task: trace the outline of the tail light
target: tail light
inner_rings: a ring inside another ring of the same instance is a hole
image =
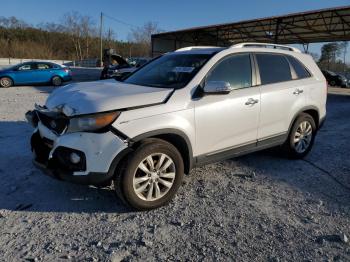
[[[68,68],[63,68],[63,71],[68,74],[71,74],[71,70]]]

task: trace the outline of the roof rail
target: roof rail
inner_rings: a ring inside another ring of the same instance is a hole
[[[175,52],[187,51],[191,50],[202,49],[212,48],[216,48],[216,46],[188,46],[190,47],[185,47],[175,50]]]
[[[302,52],[297,48],[291,47],[291,46],[275,44],[267,43],[259,43],[251,42],[247,42],[245,43],[241,43],[230,46],[233,48],[254,47],[269,48],[286,50],[300,53]]]

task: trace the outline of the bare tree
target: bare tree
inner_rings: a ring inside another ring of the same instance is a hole
[[[82,36],[85,40],[85,48],[86,52],[85,54],[85,58],[88,58],[89,56],[90,41],[92,36],[96,33],[96,29],[94,28],[94,24],[93,19],[89,16],[84,16],[80,17],[80,23],[82,32]]]
[[[91,38],[96,31],[93,20],[90,16],[81,16],[77,11],[73,11],[69,13],[66,13],[63,17],[63,24],[67,31],[70,35],[76,51],[76,56],[78,60],[81,60],[88,57],[89,53]],[[83,41],[85,44],[85,55],[83,49]]]
[[[143,47],[144,53],[143,55],[146,56],[150,55],[151,48],[151,35],[154,34],[158,33],[162,31],[156,22],[155,22],[150,21],[145,23],[142,27],[138,27],[134,29],[132,29],[130,34],[129,35],[129,39],[130,41],[140,45]]]

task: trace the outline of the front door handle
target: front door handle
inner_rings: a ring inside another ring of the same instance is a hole
[[[298,95],[304,92],[302,91],[304,90],[298,89],[296,89],[293,93],[294,95]]]
[[[259,100],[257,99],[249,98],[245,104],[246,105],[253,105],[259,102]]]

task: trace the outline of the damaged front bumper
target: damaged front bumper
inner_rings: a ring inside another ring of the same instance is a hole
[[[110,183],[113,177],[117,163],[129,150],[127,143],[109,130],[103,133],[81,132],[58,134],[45,125],[46,120],[42,121],[39,114],[35,111],[26,113],[26,119],[36,128],[31,138],[31,147],[33,154],[33,163],[46,174],[52,177],[59,179],[81,184],[104,185]]]

